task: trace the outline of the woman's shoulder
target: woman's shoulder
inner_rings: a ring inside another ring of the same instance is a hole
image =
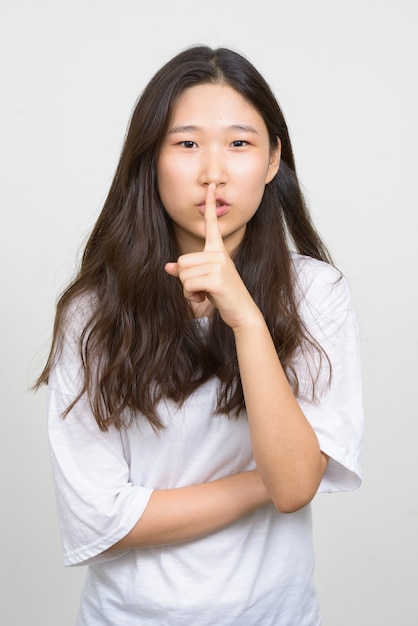
[[[329,280],[334,282],[342,278],[341,272],[334,266],[327,262],[323,261],[295,252],[291,252],[291,259],[293,270],[296,276],[303,280],[312,281],[316,278],[324,280]]]
[[[91,324],[97,307],[97,298],[90,292],[76,295],[68,300],[62,308],[58,328],[58,335],[55,352],[54,363],[49,380],[49,387],[59,389],[63,394],[73,396],[77,395],[82,386],[83,376],[83,366],[80,351],[87,337],[86,331]]]
[[[85,327],[89,324],[97,309],[98,301],[97,296],[92,292],[84,292],[69,299],[62,312],[61,325],[62,330],[65,334],[70,333],[80,334]]]
[[[302,303],[307,302],[321,310],[330,312],[336,309],[351,309],[351,299],[347,282],[340,270],[329,263],[307,256],[292,252],[292,266],[294,274],[295,286],[298,296],[298,300]]]

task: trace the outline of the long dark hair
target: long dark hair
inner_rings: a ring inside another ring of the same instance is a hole
[[[176,99],[186,88],[205,83],[230,85],[255,107],[265,121],[272,149],[281,141],[281,164],[276,176],[266,187],[259,209],[248,224],[243,240],[234,254],[234,261],[242,278],[264,316],[283,366],[297,395],[298,377],[292,362],[297,350],[309,348],[321,353],[304,328],[298,312],[290,245],[301,254],[329,262],[330,258],[309,217],[297,178],[290,138],[283,115],[266,81],[244,57],[228,49],[198,46],[183,51],[162,67],[148,84],[134,109],[117,169],[106,201],[85,248],[78,275],[61,296],[58,302],[51,353],[36,386],[46,383],[60,353],[66,329],[66,315],[71,304],[84,297],[91,298],[91,311],[79,338],[79,351],[84,370],[84,385],[66,412],[86,393],[99,429],[124,428],[140,411],[157,430],[163,426],[158,416],[157,405],[162,398],[169,398],[180,404],[201,384],[214,376],[220,380],[217,412],[238,416],[244,405],[233,333],[216,312],[203,333],[182,293],[180,283],[164,273],[165,262],[176,259],[179,253],[171,224],[160,199],[156,179],[156,163]],[[312,375],[312,394],[316,378]]]

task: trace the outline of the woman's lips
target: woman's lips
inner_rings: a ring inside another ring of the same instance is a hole
[[[220,217],[224,215],[229,211],[230,207],[230,205],[223,199],[217,199],[216,202],[216,209],[217,217]],[[203,202],[198,205],[199,211],[200,211],[203,216],[205,212],[205,202]]]
[[[226,214],[229,210],[230,206],[227,204],[222,204],[218,206],[218,204],[217,203],[216,209],[217,217],[220,217]]]

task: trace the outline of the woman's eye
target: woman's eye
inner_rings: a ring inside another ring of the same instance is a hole
[[[231,145],[234,147],[244,147],[248,145],[248,142],[244,140],[234,140]]]
[[[193,148],[197,146],[197,145],[194,141],[188,140],[180,142],[180,145],[186,148]]]

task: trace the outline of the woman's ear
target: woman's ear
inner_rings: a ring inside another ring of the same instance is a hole
[[[266,177],[266,185],[272,180],[279,170],[281,154],[281,143],[279,138],[277,138],[277,147],[271,150],[270,156],[270,160],[268,169]]]

